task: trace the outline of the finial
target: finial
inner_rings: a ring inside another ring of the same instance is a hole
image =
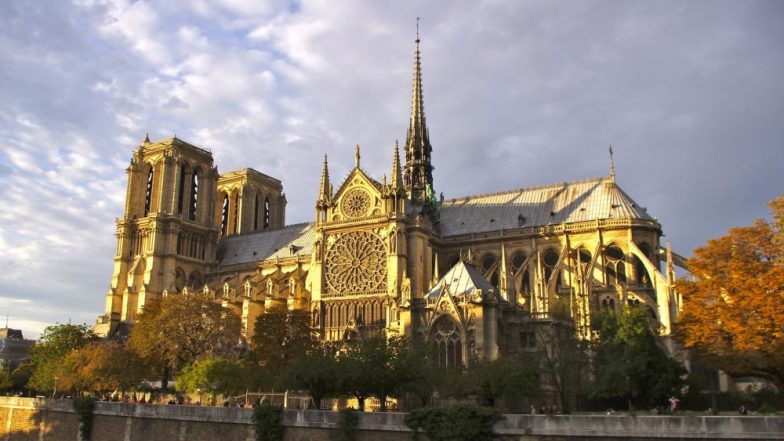
[[[610,169],[610,178],[612,182],[615,182],[616,178],[614,163],[612,145],[610,145],[609,148]]]
[[[356,144],[355,149],[355,167],[359,168],[360,166],[360,148],[359,144]]]
[[[143,142],[145,144],[149,144],[150,142],[149,136],[148,132],[145,136],[145,138]]]
[[[416,17],[416,38],[415,42],[418,43],[420,42],[419,31],[419,24],[421,17]]]

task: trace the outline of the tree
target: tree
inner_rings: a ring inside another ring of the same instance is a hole
[[[200,360],[184,368],[177,379],[175,387],[179,392],[194,393],[206,392],[210,394],[213,400],[219,392],[225,397],[233,395],[246,390],[249,385],[249,380],[253,366],[246,362],[217,356]]]
[[[98,337],[94,334],[86,324],[72,324],[59,324],[47,327],[39,340],[29,351],[30,361],[34,368],[29,384],[33,389],[41,391],[56,390],[58,377],[64,359],[71,350],[80,348],[91,342],[97,341]]]
[[[129,351],[119,342],[111,341],[89,343],[81,348],[73,350],[63,359],[59,372],[60,388],[65,390],[102,392],[119,390],[122,394],[126,391],[134,387],[142,381],[144,373],[141,366],[141,362],[135,354]]]
[[[335,357],[327,351],[315,351],[312,353],[300,358],[296,359],[286,368],[284,376],[284,383],[287,388],[307,391],[314,403],[317,409],[320,408],[320,404],[322,399],[336,392],[337,388],[338,372],[338,366]]]
[[[401,374],[401,381],[397,387],[396,394],[402,395],[409,393],[418,398],[422,407],[427,406],[431,400],[435,392],[443,388],[443,379],[447,377],[446,372],[438,367],[431,357],[430,346],[422,341],[412,344],[406,345],[400,353],[397,361]]]
[[[287,365],[293,360],[304,355],[313,353],[319,346],[318,342],[310,325],[310,317],[307,312],[291,311],[284,307],[277,307],[268,310],[257,318],[254,327],[254,334],[251,340],[251,349],[262,366],[268,369],[276,370]]]
[[[661,347],[659,347],[651,329],[647,313],[643,308],[626,306],[620,314],[610,311],[602,313],[599,319],[599,338],[595,349],[594,368],[594,381],[590,395],[594,398],[604,399],[611,402],[627,404],[629,408],[655,405],[664,402],[668,396],[680,390],[683,384],[686,371],[679,363],[668,357]]]
[[[132,329],[128,343],[129,348],[144,360],[151,369],[162,373],[164,388],[168,379],[169,369],[182,367],[201,358],[231,353],[239,342],[240,322],[238,315],[203,294],[191,294],[189,295],[171,295],[147,302]]]
[[[390,396],[394,396],[399,385],[408,381],[407,371],[403,369],[399,362],[399,356],[407,344],[405,339],[397,338],[370,337],[359,341],[350,346],[346,351],[338,357],[338,383],[340,391],[354,397],[358,400],[359,410],[364,410],[364,400],[371,396],[375,396],[379,399],[382,412],[386,410],[386,399]]]
[[[585,382],[588,371],[589,362],[587,342],[578,338],[571,322],[565,322],[554,321],[549,328],[541,329],[536,334],[538,345],[543,349],[539,352],[542,368],[542,373],[547,379],[550,385],[556,390],[560,407],[566,413],[569,409],[569,397],[576,396]]]
[[[11,374],[5,369],[1,367],[0,368],[0,390],[5,390],[10,388],[13,386],[13,382],[11,379]]]
[[[539,390],[538,361],[532,356],[526,355],[509,355],[493,360],[477,360],[470,364],[467,374],[472,386],[472,392],[482,398],[488,406],[494,407],[497,398],[517,398],[534,396]]]
[[[773,217],[773,222],[758,220],[749,226],[732,228],[727,235],[711,240],[704,246],[696,249],[693,257],[686,262],[694,280],[678,280],[677,285],[683,297],[683,310],[679,320],[678,337],[685,347],[696,350],[706,364],[734,375],[750,375],[767,379],[776,385],[779,391],[784,391],[784,288],[784,194],[769,203]]]

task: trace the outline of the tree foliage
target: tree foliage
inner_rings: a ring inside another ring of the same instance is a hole
[[[194,393],[208,393],[214,398],[218,393],[227,396],[235,395],[248,389],[252,380],[254,367],[251,363],[241,360],[234,360],[218,356],[200,360],[184,368],[177,379],[175,387],[179,392]]]
[[[679,319],[679,336],[685,347],[696,349],[706,363],[731,374],[758,376],[772,381],[780,390],[784,390],[784,291],[784,194],[769,203],[774,221],[758,220],[749,226],[732,228],[727,235],[711,240],[704,246],[696,249],[692,258],[686,262],[694,280],[678,280],[678,287],[683,297],[683,311]]]
[[[429,441],[489,441],[497,437],[493,430],[494,424],[503,418],[496,410],[469,404],[457,404],[452,406],[433,408],[422,408],[412,411],[405,419],[406,424],[414,434],[414,439],[419,439],[419,432],[424,433]]]
[[[375,396],[379,399],[382,411],[386,411],[386,397],[395,396],[400,390],[401,385],[407,384],[412,373],[401,361],[406,357],[400,357],[408,347],[407,340],[395,337],[388,339],[381,337],[371,337],[354,342],[343,354],[338,357],[338,368],[339,372],[338,385],[342,392],[356,398],[359,404],[359,410],[364,410],[364,400],[371,396]]]
[[[285,366],[295,359],[311,353],[319,347],[318,340],[313,334],[309,314],[305,312],[291,311],[284,307],[270,309],[256,319],[254,326],[254,334],[251,340],[251,348],[255,357],[264,368],[276,370]]]
[[[108,391],[119,391],[124,392],[137,386],[143,379],[143,372],[140,361],[136,355],[126,349],[121,343],[113,341],[93,342],[81,348],[72,350],[63,359],[59,375],[59,387],[64,390],[101,392]]]
[[[42,391],[55,389],[57,380],[62,370],[63,359],[73,350],[80,348],[99,339],[86,324],[68,324],[59,324],[47,327],[41,337],[29,351],[30,361],[34,368],[29,384],[33,389]]]
[[[470,391],[478,396],[490,407],[494,407],[497,398],[512,398],[531,397],[539,393],[539,378],[538,371],[539,361],[532,355],[524,354],[522,355],[507,355],[494,360],[476,360],[469,366],[467,374],[469,379]]]
[[[565,412],[569,411],[569,397],[578,395],[585,386],[589,369],[588,343],[578,338],[571,322],[561,322],[555,321],[549,328],[541,329],[537,334],[537,344],[541,348],[540,357],[543,375],[547,378],[548,382],[556,391],[560,407]]]
[[[599,339],[595,348],[594,371],[594,382],[591,393],[592,397],[637,407],[652,406],[666,402],[666,398],[680,390],[686,371],[679,363],[667,356],[663,349],[659,347],[650,326],[646,311],[639,307],[626,307],[619,313],[610,311],[602,313],[599,319]]]
[[[306,391],[313,401],[317,409],[322,399],[338,392],[338,382],[339,374],[337,362],[334,355],[325,350],[323,351],[315,351],[310,354],[295,360],[286,368],[284,376],[284,385],[289,389]]]
[[[129,348],[143,359],[148,367],[158,372],[164,371],[164,379],[169,368],[177,368],[207,357],[231,353],[239,341],[240,319],[238,315],[206,296],[196,293],[188,295],[172,295],[149,301],[145,304],[143,311],[138,315],[128,341]]]

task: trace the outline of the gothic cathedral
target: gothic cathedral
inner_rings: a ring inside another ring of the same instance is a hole
[[[325,156],[317,195],[313,223],[285,225],[286,200],[281,181],[249,168],[220,174],[210,152],[176,138],[153,142],[146,138],[135,150],[129,167],[125,214],[117,220],[117,252],[104,315],[97,320],[96,331],[104,335],[125,334],[148,299],[169,295],[206,294],[241,315],[244,338],[251,338],[256,317],[275,307],[308,312],[323,341],[357,340],[372,335],[414,336],[432,342],[442,366],[462,365],[477,357],[494,359],[505,354],[536,349],[539,325],[552,323],[556,310],[566,315],[583,338],[591,338],[591,316],[599,310],[633,303],[647,308],[661,336],[671,336],[681,301],[673,286],[674,266],[684,259],[660,244],[661,225],[617,185],[613,166],[609,176],[446,200],[435,196],[431,145],[424,112],[419,41],[417,36],[410,121],[402,158],[397,144],[393,147],[389,177],[377,180],[362,169],[359,146],[355,151],[355,167],[344,181],[333,187]]]

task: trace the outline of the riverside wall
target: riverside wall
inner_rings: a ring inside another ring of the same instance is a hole
[[[733,440],[784,440],[784,417],[768,416],[644,416],[565,415],[560,416],[509,414],[495,428],[502,440],[534,441],[621,440],[693,440],[698,439]],[[93,422],[92,441],[172,441],[199,440],[254,441],[250,409],[165,405],[149,405],[97,402]],[[0,397],[0,441],[78,441],[79,418],[72,409],[71,401],[7,397]],[[330,411],[305,410],[285,410],[286,441],[329,441],[333,438],[338,415]],[[404,423],[405,413],[361,413],[356,441],[409,441],[412,435]]]

